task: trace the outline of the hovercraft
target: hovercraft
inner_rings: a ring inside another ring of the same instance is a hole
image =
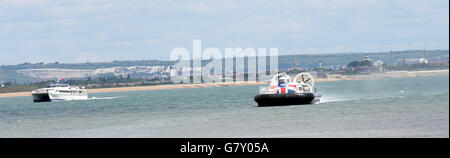
[[[253,99],[257,102],[258,106],[276,106],[293,105],[312,104],[320,102],[321,95],[316,93],[314,87],[314,80],[312,76],[308,73],[300,73],[293,78],[292,82],[290,76],[284,73],[280,73],[272,77],[269,87],[267,88],[260,89],[260,94],[256,95]]]

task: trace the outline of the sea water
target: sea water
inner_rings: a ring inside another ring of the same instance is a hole
[[[30,96],[22,97],[0,98],[0,137],[444,137],[449,138],[449,75],[442,76],[407,78],[396,78],[365,80],[354,80],[316,83],[317,92],[322,94],[322,103],[311,105],[273,107],[257,107],[253,97],[258,93],[260,85],[250,86],[216,87],[139,91],[89,94],[90,99],[86,100],[37,103],[33,103]]]

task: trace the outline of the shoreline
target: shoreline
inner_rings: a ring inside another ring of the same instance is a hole
[[[219,83],[211,83],[189,84],[178,84],[162,85],[146,86],[124,87],[101,88],[93,89],[87,89],[89,93],[96,93],[119,92],[133,91],[152,90],[175,89],[186,88],[197,88],[227,86],[257,85],[261,85],[268,84],[268,82],[221,82]],[[429,70],[425,71],[393,71],[381,73],[375,73],[368,75],[345,75],[339,78],[316,78],[314,82],[331,82],[347,80],[362,80],[382,78],[395,78],[412,77],[435,76],[449,74],[449,70]],[[16,97],[23,96],[31,96],[31,92],[15,92],[13,93],[0,93],[0,98]]]
[[[123,87],[100,88],[91,89],[87,89],[89,94],[90,93],[98,93],[117,92],[135,91],[150,90],[159,90],[170,89],[191,88],[202,88],[207,87],[232,86],[253,85],[259,85],[268,84],[265,82],[221,82],[219,83],[211,83],[189,84],[175,84],[161,85],[145,86]],[[31,92],[14,92],[12,93],[0,93],[0,98],[14,97],[25,96],[31,96]]]

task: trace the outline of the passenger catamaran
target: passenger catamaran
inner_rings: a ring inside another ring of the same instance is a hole
[[[45,88],[38,89],[31,92],[32,96],[34,102],[45,102],[61,100],[79,100],[88,99],[87,91],[86,89],[77,87],[73,87],[67,84],[61,84],[57,83],[55,84],[51,84]]]

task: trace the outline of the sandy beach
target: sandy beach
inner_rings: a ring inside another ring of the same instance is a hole
[[[212,83],[190,84],[177,84],[163,85],[147,86],[125,87],[104,88],[92,89],[88,89],[88,93],[95,93],[116,92],[130,91],[153,90],[171,89],[186,88],[199,88],[206,87],[229,86],[254,85],[259,85],[268,84],[268,82],[223,82],[219,83]],[[428,71],[393,71],[382,73],[375,73],[368,75],[359,75],[343,76],[340,78],[316,78],[314,82],[327,82],[347,80],[359,80],[381,78],[386,78],[409,77],[431,76],[440,75],[448,75],[450,70],[430,70]],[[0,93],[0,98],[9,97],[27,96],[31,96],[30,92],[17,92],[15,93]]]

